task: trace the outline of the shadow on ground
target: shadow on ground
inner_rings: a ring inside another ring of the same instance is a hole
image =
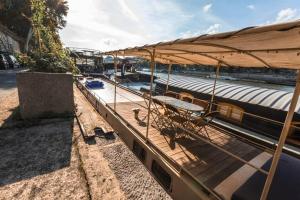
[[[9,184],[40,175],[52,172],[68,166],[70,165],[72,142],[72,135],[74,119],[67,118],[63,119],[52,119],[37,121],[27,126],[25,125],[21,128],[0,129],[0,187]]]
[[[95,135],[92,137],[85,138],[85,142],[90,145],[94,145],[97,144],[96,139],[94,138],[99,138],[98,143],[100,142],[100,144],[109,144],[114,143],[117,139],[116,133],[114,131],[104,132],[104,130],[100,127],[95,127],[94,130]]]
[[[22,123],[20,113],[19,106],[12,108],[6,111],[6,112],[10,113],[8,114],[9,116],[5,119],[1,119],[0,122],[0,128],[4,128],[8,127],[13,126],[17,123]]]

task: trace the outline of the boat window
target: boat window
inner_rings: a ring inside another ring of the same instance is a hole
[[[241,122],[243,117],[244,111],[244,110],[238,107],[234,106],[233,108],[232,106],[232,109],[230,117],[234,120],[239,121],[237,122]]]
[[[222,117],[229,117],[231,110],[231,109],[230,105],[229,105],[225,103],[219,103],[217,109]]]
[[[133,151],[136,156],[143,162],[145,161],[146,157],[146,152],[142,146],[137,142],[134,140],[133,143]]]
[[[152,163],[151,170],[152,172],[159,182],[166,190],[170,190],[171,180],[171,176],[157,163],[154,159]]]
[[[244,113],[244,111],[243,109],[239,107],[228,103],[220,102],[218,105],[217,110],[219,111],[220,117],[224,118],[226,120],[237,122],[239,123],[242,122],[243,117]]]

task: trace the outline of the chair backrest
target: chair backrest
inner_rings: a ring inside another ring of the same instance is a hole
[[[207,110],[209,106],[209,102],[201,99],[194,98],[193,100],[193,104],[200,106],[204,108],[204,110]]]
[[[192,103],[193,102],[193,98],[187,96],[183,96],[181,100],[187,102]]]
[[[175,92],[169,91],[165,93],[165,96],[173,97],[174,98],[178,98],[179,96],[179,94]]]
[[[149,94],[150,93],[144,92],[143,92],[142,96],[144,99],[148,99],[150,97]]]
[[[160,106],[164,106],[164,104],[156,99],[152,99],[153,103],[160,105]]]
[[[193,95],[186,92],[181,92],[180,91],[179,96],[182,101],[184,97],[188,97],[192,99],[195,97]]]
[[[167,109],[176,113],[180,114],[180,111],[176,108],[173,106],[169,104],[165,104],[165,105]]]

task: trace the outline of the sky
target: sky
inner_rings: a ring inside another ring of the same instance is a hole
[[[69,10],[67,18],[67,26],[59,32],[65,47],[74,47],[94,49],[104,51],[144,45],[181,38],[191,37],[203,34],[211,34],[241,29],[246,27],[266,25],[300,19],[300,4],[299,0],[68,0]]]

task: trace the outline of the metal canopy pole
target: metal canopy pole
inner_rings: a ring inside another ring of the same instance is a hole
[[[155,58],[154,60],[155,56],[155,50],[154,48],[152,52],[149,51],[151,58],[150,64],[151,72],[151,80],[150,85],[149,102],[148,108],[147,121],[146,137],[146,141],[148,141],[148,137],[150,122],[150,116],[152,100],[153,81],[154,77],[152,76],[154,76],[154,72]]]
[[[221,62],[218,62],[216,70],[214,84],[212,92],[211,100],[209,110],[211,112],[214,99],[215,93],[215,91],[217,79],[219,75],[219,69],[221,65]]]
[[[166,92],[168,92],[169,84],[170,75],[172,64],[169,64],[168,69],[168,75],[167,79]]]
[[[114,73],[115,71],[114,76],[114,84],[115,82],[114,87],[115,85],[114,92],[114,109],[116,112],[116,96],[117,90],[116,92],[117,88],[117,84],[116,80],[117,72],[117,52],[116,55],[114,57]]]
[[[290,105],[288,113],[287,113],[283,128],[278,142],[278,145],[274,154],[270,170],[268,175],[263,189],[262,194],[260,199],[262,200],[266,200],[269,192],[270,187],[272,183],[273,178],[281,155],[283,147],[289,131],[294,114],[295,108],[296,108],[300,92],[300,72],[298,69],[297,73],[297,77],[296,84],[293,95]]]

